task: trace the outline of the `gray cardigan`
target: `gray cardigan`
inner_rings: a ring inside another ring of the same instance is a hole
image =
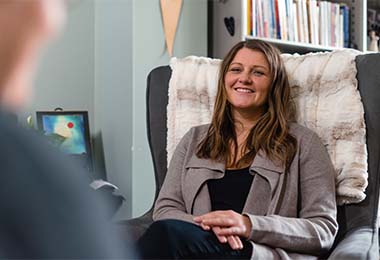
[[[255,176],[242,213],[250,218],[252,225],[252,231],[249,239],[253,246],[253,252],[252,259],[278,259],[315,258],[328,252],[332,245],[337,231],[334,171],[331,161],[326,150],[318,136],[310,130],[297,124],[290,124],[290,132],[297,140],[297,151],[288,172],[267,158],[264,153],[258,153],[250,166],[250,173]],[[155,205],[153,216],[154,220],[167,219],[177,219],[193,223],[193,216],[201,215],[211,211],[211,204],[206,181],[210,179],[222,178],[225,170],[225,163],[207,159],[200,159],[195,154],[197,146],[207,132],[208,124],[191,128],[177,146],[170,163],[166,177]]]

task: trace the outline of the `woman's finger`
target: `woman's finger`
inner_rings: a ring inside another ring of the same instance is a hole
[[[207,219],[224,218],[230,218],[237,213],[231,210],[226,210],[228,211],[214,211],[198,216],[196,216],[192,219],[196,222],[199,223]]]
[[[228,240],[226,236],[222,236],[218,235],[217,234],[220,228],[218,227],[212,227],[212,230],[218,239],[221,243],[225,243],[229,241]]]
[[[229,236],[228,235],[227,240],[231,248],[235,250],[239,250],[243,248],[243,245],[239,237],[237,236]]]
[[[234,235],[238,235],[238,236],[242,234],[242,228],[237,226],[231,226],[233,227],[220,228],[218,231],[218,235],[229,236]]]
[[[217,217],[213,218],[210,218],[204,219],[200,222],[206,225],[213,226],[222,226],[226,227],[227,226],[231,226],[235,224],[235,223],[234,219],[227,218],[223,217]]]
[[[202,228],[202,229],[207,231],[210,230],[210,226],[208,225],[206,225],[202,223],[200,223],[200,225]]]

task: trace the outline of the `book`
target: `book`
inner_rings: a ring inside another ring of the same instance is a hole
[[[299,36],[298,26],[299,24],[297,12],[297,5],[296,3],[292,3],[293,17],[293,23],[294,37],[294,41],[298,42],[300,41]]]
[[[251,35],[253,36],[257,36],[257,32],[256,28],[257,24],[256,19],[257,21],[256,8],[256,0],[252,0],[251,3]]]
[[[247,17],[247,21],[246,19],[247,27],[247,35],[252,35],[252,19],[253,21],[252,16],[252,10],[251,6],[252,0],[246,0],[247,4],[247,15],[246,13]]]
[[[305,40],[303,27],[303,23],[302,6],[302,0],[296,0],[297,23],[298,39],[300,42],[304,42]]]
[[[350,10],[348,5],[346,4],[340,4],[340,12],[342,13],[343,19],[343,47],[347,47],[346,48],[350,47]]]
[[[315,21],[312,20],[313,14],[312,5],[311,0],[306,0],[306,9],[307,13],[308,27],[308,33],[309,43],[316,44],[314,36],[314,25]]]
[[[302,25],[304,38],[304,42],[306,43],[310,43],[309,36],[309,23],[307,15],[307,9],[306,0],[301,0],[302,12],[302,20],[303,24]]]
[[[294,18],[293,1],[291,0],[286,0],[285,2],[287,21],[287,36],[289,41],[295,41],[294,32]]]

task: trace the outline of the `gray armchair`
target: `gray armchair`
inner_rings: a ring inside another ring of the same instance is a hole
[[[328,259],[379,259],[378,232],[377,221],[379,196],[380,168],[380,54],[357,55],[356,61],[358,73],[357,77],[359,84],[359,88],[364,106],[367,131],[368,162],[369,184],[366,191],[367,198],[361,203],[338,207],[338,220],[340,228],[332,250]],[[153,69],[150,73],[147,80],[147,128],[148,138],[154,165],[156,187],[155,198],[156,199],[165,177],[167,169],[166,156],[166,138],[167,134],[166,117],[166,107],[168,103],[168,84],[171,74],[170,66],[163,66]],[[120,222],[121,229],[137,240],[152,222],[153,205],[143,216]]]

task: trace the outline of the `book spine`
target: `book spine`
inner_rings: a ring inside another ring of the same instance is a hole
[[[304,34],[303,23],[302,6],[302,0],[297,0],[296,3],[297,15],[298,21],[297,25],[298,29],[298,33],[299,37],[298,37],[300,42],[304,42],[305,41]]]
[[[337,25],[336,26],[335,17],[335,10],[334,5],[333,3],[329,3],[330,16],[330,41],[329,45],[331,46],[335,46],[336,39],[335,34],[335,29]]]
[[[273,38],[277,38],[277,25],[276,21],[275,6],[275,0],[269,0],[270,6],[270,37]]]
[[[281,25],[280,21],[279,6],[279,1],[283,1],[281,0],[275,0],[275,9],[276,25],[277,35],[277,39],[281,39]]]
[[[317,0],[313,0],[313,4],[312,8],[314,9],[314,14],[312,19],[314,20],[314,35],[316,44],[320,44],[319,34],[320,28],[319,12],[320,12],[319,4],[318,4]]]
[[[340,9],[339,4],[335,3],[334,5],[335,11],[335,22],[336,26],[335,31],[336,42],[335,45],[337,47],[342,47],[341,42],[341,34],[342,29],[340,16]]]
[[[294,41],[294,23],[293,12],[292,7],[293,9],[292,0],[286,0],[286,5],[287,22],[287,26],[288,32],[287,37],[289,41]]]
[[[263,4],[262,0],[258,0],[257,10],[258,22],[257,33],[259,34],[256,36],[260,37],[264,37],[264,33],[263,16],[262,12],[263,10]]]
[[[339,16],[339,27],[340,25],[339,32],[339,37],[340,41],[339,43],[339,47],[344,47],[344,20],[343,13],[340,13]]]
[[[350,13],[349,6],[345,4],[341,4],[340,7],[341,10],[343,15],[343,42],[344,42],[343,46],[347,48],[349,47],[350,43],[350,26],[349,28],[350,23],[349,21]]]
[[[281,25],[282,31],[281,30],[282,38],[282,39],[287,40],[288,40],[288,33],[287,16],[288,16],[286,10],[285,1],[283,0],[281,2],[280,0],[281,20],[282,27]]]
[[[247,6],[246,10],[247,10],[246,16],[247,18],[246,23],[247,21],[247,35],[252,35],[252,8],[251,6],[252,0],[246,0],[246,4]]]
[[[321,1],[322,2],[319,2],[320,11],[319,15],[320,27],[319,33],[320,43],[322,45],[327,45],[326,37],[326,33],[327,29],[325,25],[326,21],[325,12],[325,2]]]
[[[308,22],[307,11],[306,0],[302,0],[302,8],[303,22],[304,38],[304,42],[308,43],[310,42],[309,37],[309,27]]]
[[[294,22],[293,25],[294,37],[294,41],[296,41],[296,42],[300,41],[299,37],[298,36],[298,24],[299,24],[298,20],[297,9],[297,5],[296,3],[292,3],[293,7],[293,18]]]
[[[313,15],[313,10],[311,8],[311,0],[307,0],[306,3],[307,16],[308,24],[308,33],[309,43],[315,44],[314,33],[314,21],[311,19]]]
[[[252,31],[251,35],[253,36],[257,36],[256,25],[257,27],[257,18],[258,20],[256,13],[256,4],[257,0],[252,0],[251,5],[251,11],[252,19],[251,17],[252,27]]]
[[[270,38],[270,21],[269,6],[267,4],[263,4],[263,16],[264,32],[264,37],[268,38],[269,36]]]

